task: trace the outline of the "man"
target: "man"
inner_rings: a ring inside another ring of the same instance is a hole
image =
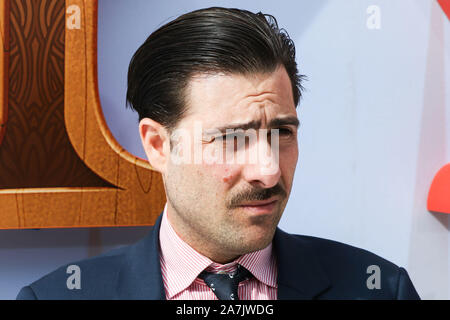
[[[289,198],[298,157],[297,130],[299,123],[295,109],[301,97],[301,80],[295,60],[295,47],[287,34],[279,28],[273,17],[237,9],[209,8],[185,14],[155,31],[135,53],[129,67],[127,101],[139,114],[139,132],[150,165],[162,174],[167,200],[165,208],[147,237],[136,244],[72,264],[81,271],[81,284],[69,289],[66,265],[21,290],[18,299],[334,299],[415,299],[419,298],[405,270],[369,252],[337,242],[312,237],[286,234],[277,226]]]

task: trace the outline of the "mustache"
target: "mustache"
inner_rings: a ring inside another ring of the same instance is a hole
[[[232,209],[240,206],[241,202],[255,201],[259,201],[268,199],[274,196],[281,196],[279,197],[284,198],[288,195],[282,186],[278,184],[273,187],[269,188],[259,188],[255,189],[250,192],[242,192],[235,196],[230,202],[229,208]]]

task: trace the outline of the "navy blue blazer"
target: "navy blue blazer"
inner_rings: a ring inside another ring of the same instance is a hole
[[[420,299],[405,269],[398,266],[368,251],[334,241],[314,237],[288,234],[277,228],[273,241],[278,267],[278,288],[277,295],[279,300],[292,299]],[[147,236],[135,244],[112,250],[102,255],[65,265],[25,287],[18,294],[17,299],[150,299],[154,300],[165,299],[165,293],[159,261],[159,229],[162,215],[161,214]],[[67,272],[67,267],[73,264],[79,266],[81,278],[81,289],[67,289],[67,280],[72,274]],[[366,270],[371,264],[379,267],[380,287],[369,289],[367,282],[372,273]]]

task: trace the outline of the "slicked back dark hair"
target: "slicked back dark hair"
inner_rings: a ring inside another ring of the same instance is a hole
[[[134,54],[129,65],[128,76],[127,105],[138,112],[140,120],[146,117],[158,122],[171,132],[187,112],[185,89],[193,75],[200,73],[218,73],[248,75],[273,72],[280,66],[284,66],[291,82],[295,108],[301,97],[302,86],[301,81],[304,76],[299,75],[295,58],[295,46],[284,29],[279,29],[276,19],[272,16],[260,12],[256,14],[245,10],[213,7],[187,13],[164,25],[150,35]]]

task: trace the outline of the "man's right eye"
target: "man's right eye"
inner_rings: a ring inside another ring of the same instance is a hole
[[[223,147],[226,148],[234,149],[236,151],[246,145],[248,145],[249,137],[244,134],[245,133],[235,132],[236,133],[223,134],[225,135],[213,137],[217,142],[222,143]]]

